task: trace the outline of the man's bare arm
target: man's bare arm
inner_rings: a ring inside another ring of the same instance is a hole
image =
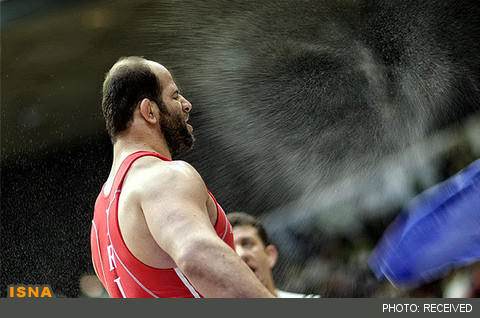
[[[171,162],[156,171],[149,175],[148,186],[141,198],[140,202],[149,228],[154,238],[161,248],[169,254],[180,269],[199,292],[206,297],[243,297],[273,297],[233,249],[223,242],[217,235],[210,221],[206,205],[208,194],[204,183],[200,176],[192,166],[182,162]]]

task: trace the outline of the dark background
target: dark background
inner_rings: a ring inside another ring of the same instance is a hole
[[[409,1],[302,1],[274,1],[264,5],[251,1],[129,1],[123,0],[101,1],[7,0],[1,2],[1,244],[0,293],[5,298],[8,284],[49,284],[58,297],[80,297],[79,277],[93,273],[90,257],[89,236],[94,201],[110,169],[112,154],[100,110],[102,77],[120,56],[141,55],[165,63],[194,107],[191,118],[198,141],[194,150],[181,158],[193,163],[226,211],[243,210],[261,217],[282,254],[274,272],[278,286],[294,291],[318,293],[325,297],[393,297],[406,295],[440,297],[450,276],[405,294],[373,278],[365,261],[382,233],[409,200],[428,187],[456,173],[479,156],[479,58],[479,7],[476,1],[426,1],[424,5]]]

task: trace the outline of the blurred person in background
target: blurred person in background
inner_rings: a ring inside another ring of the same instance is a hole
[[[171,158],[190,149],[194,141],[192,126],[187,123],[192,106],[180,93],[169,71],[158,63],[139,57],[128,57],[118,60],[107,74],[103,86],[102,110],[113,146],[113,162],[110,173],[96,200],[91,230],[91,249],[94,269],[109,295],[116,298],[203,297],[273,297],[235,252],[231,227],[223,210],[206,187],[201,176],[190,164]]]
[[[471,298],[480,298],[480,262],[479,262],[472,272],[470,284],[466,297]]]
[[[278,255],[278,252],[275,246],[271,244],[267,233],[263,225],[258,219],[253,216],[243,212],[233,212],[226,215],[232,226],[236,251],[255,274],[265,287],[274,295],[279,298],[320,298],[318,295],[294,293],[280,290],[275,287],[272,270],[276,263]]]
[[[85,274],[81,276],[79,281],[80,293],[79,297],[84,298],[108,298],[109,296],[101,282],[96,275],[89,274]]]

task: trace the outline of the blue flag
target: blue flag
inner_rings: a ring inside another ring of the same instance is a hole
[[[385,277],[396,287],[411,288],[431,281],[438,278],[453,268],[468,264],[480,259],[480,158],[451,178],[427,190],[415,198],[388,228],[370,256],[369,264],[378,279]]]

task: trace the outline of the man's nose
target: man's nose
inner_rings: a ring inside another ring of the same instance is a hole
[[[244,248],[243,248],[239,245],[238,244],[235,248],[236,251],[239,256],[245,261],[248,259],[248,254]]]
[[[181,104],[182,102],[182,107],[183,111],[187,112],[187,113],[191,111],[192,110],[192,106],[190,102],[182,96],[182,99]]]

